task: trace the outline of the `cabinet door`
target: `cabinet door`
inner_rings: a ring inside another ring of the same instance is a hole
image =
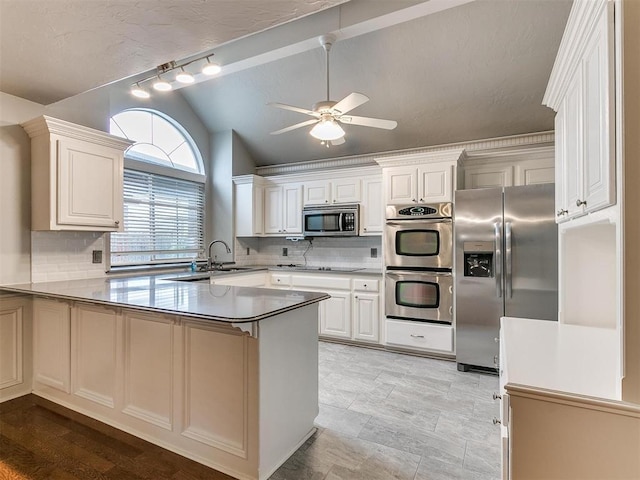
[[[565,156],[567,154],[565,146],[566,140],[566,101],[562,101],[555,118],[555,198],[556,220],[557,224],[567,219],[566,214],[568,213],[565,195],[567,173],[565,170],[567,163]]]
[[[583,102],[584,108],[584,169],[583,175],[584,189],[580,200],[586,202],[585,211],[592,211],[615,203],[615,174],[614,133],[613,62],[613,17],[612,12],[613,4],[609,4],[600,19],[587,47],[583,62],[584,80],[583,84],[584,90]]]
[[[57,223],[61,225],[106,227],[114,230],[120,228],[123,214],[123,156],[120,150],[75,139],[59,139],[57,144],[58,166],[58,174]]]
[[[323,300],[320,304],[320,335],[351,339],[351,293],[337,292],[326,292],[331,295],[331,299]]]
[[[363,179],[363,201],[361,205],[361,235],[379,235],[383,232],[384,216],[384,208],[382,190],[382,181],[379,177],[375,179]]]
[[[417,202],[417,169],[414,167],[391,167],[384,170],[385,194],[386,204],[408,204]]]
[[[452,167],[451,163],[432,163],[418,168],[418,203],[425,203],[449,202],[453,201],[453,182]]]
[[[261,235],[263,233],[264,215],[263,208],[264,188],[250,183],[235,185],[234,213],[236,237],[248,237]]]
[[[582,192],[582,138],[582,111],[581,90],[582,74],[579,68],[574,75],[568,89],[567,94],[563,103],[564,107],[565,124],[563,144],[564,152],[561,159],[563,163],[562,168],[564,177],[563,196],[562,202],[568,218],[581,214],[583,210],[582,206],[577,205]]]
[[[493,166],[486,166],[471,168],[466,168],[464,173],[465,177],[465,189],[486,188],[492,188],[509,186],[513,185],[513,165],[495,165]]]
[[[116,348],[117,340],[117,317],[114,310],[92,305],[81,305],[73,308],[72,313],[71,343],[72,359],[72,376],[73,394],[110,408],[115,408],[116,390],[116,368],[119,358],[119,353]]]
[[[304,184],[304,205],[312,205],[327,204],[330,202],[331,192],[331,185],[329,181],[322,180],[318,181],[308,182]]]
[[[354,329],[353,338],[359,340],[374,342],[379,342],[379,328],[380,318],[379,314],[380,310],[380,294],[354,293]]]
[[[34,382],[57,389],[70,394],[70,308],[66,303],[36,298],[33,305],[33,326]],[[34,390],[39,390],[38,386],[34,384]]]
[[[0,302],[0,390],[23,383],[23,343],[24,313],[26,305],[25,300],[15,299],[2,299]]]
[[[298,234],[302,233],[302,185],[298,184],[283,185],[283,208],[282,219],[283,217],[282,233],[291,234]]]
[[[360,179],[356,178],[346,178],[332,181],[332,203],[357,203],[361,201],[361,192]]]
[[[282,227],[283,221],[282,217],[283,213],[283,191],[281,186],[265,187],[264,198],[264,230],[265,234],[275,234],[282,233]]]

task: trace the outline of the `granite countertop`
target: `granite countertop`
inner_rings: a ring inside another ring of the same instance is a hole
[[[278,290],[263,288],[211,285],[201,282],[172,281],[176,274],[140,275],[132,277],[84,279],[78,280],[21,284],[0,286],[0,290],[42,296],[150,311],[232,323],[241,323],[261,320],[329,298],[329,295],[322,293]]]

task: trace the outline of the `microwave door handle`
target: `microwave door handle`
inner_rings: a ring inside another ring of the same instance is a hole
[[[502,249],[501,226],[501,222],[496,222],[494,225],[494,236],[495,246],[494,265],[496,284],[496,294],[498,298],[502,297]]]

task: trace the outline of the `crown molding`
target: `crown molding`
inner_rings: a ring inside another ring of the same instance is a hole
[[[47,116],[43,115],[23,123],[21,125],[31,138],[35,138],[44,135],[53,134],[90,142],[96,144],[123,150],[123,151],[135,142],[112,135],[105,132]]]
[[[578,68],[587,46],[588,41],[596,27],[598,20],[606,8],[612,8],[613,4],[608,0],[584,0],[582,1],[574,1],[572,7],[552,70],[548,84],[542,103],[547,106],[557,111],[565,95],[573,74]]]
[[[323,170],[349,168],[377,165],[387,157],[392,157],[402,155],[422,155],[453,150],[464,150],[467,157],[472,158],[479,155],[475,152],[489,151],[496,155],[501,151],[510,149],[514,151],[520,149],[524,150],[531,147],[542,146],[552,147],[554,143],[554,131],[549,131],[540,132],[495,138],[425,147],[345,157],[338,157],[327,159],[304,162],[257,167],[255,171],[256,175],[265,176],[311,172]],[[465,158],[463,162],[469,161]]]

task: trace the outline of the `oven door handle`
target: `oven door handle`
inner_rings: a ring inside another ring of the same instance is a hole
[[[391,226],[399,226],[414,225],[418,222],[422,224],[447,224],[452,223],[452,218],[437,218],[435,219],[389,219],[386,221],[386,225]]]
[[[343,219],[344,213],[340,212],[342,213],[339,213],[338,224],[338,230],[341,232],[345,230],[343,223]]]
[[[496,222],[494,225],[495,253],[494,268],[495,272],[496,286],[496,294],[498,298],[502,297],[503,290],[502,287],[502,249],[501,226],[501,222]]]
[[[414,270],[410,271],[398,270],[386,270],[386,276],[394,278],[397,278],[401,276],[405,276],[410,275],[415,276],[417,275],[427,277],[451,277],[453,273],[442,271],[418,271]],[[448,289],[452,294],[452,286]]]

